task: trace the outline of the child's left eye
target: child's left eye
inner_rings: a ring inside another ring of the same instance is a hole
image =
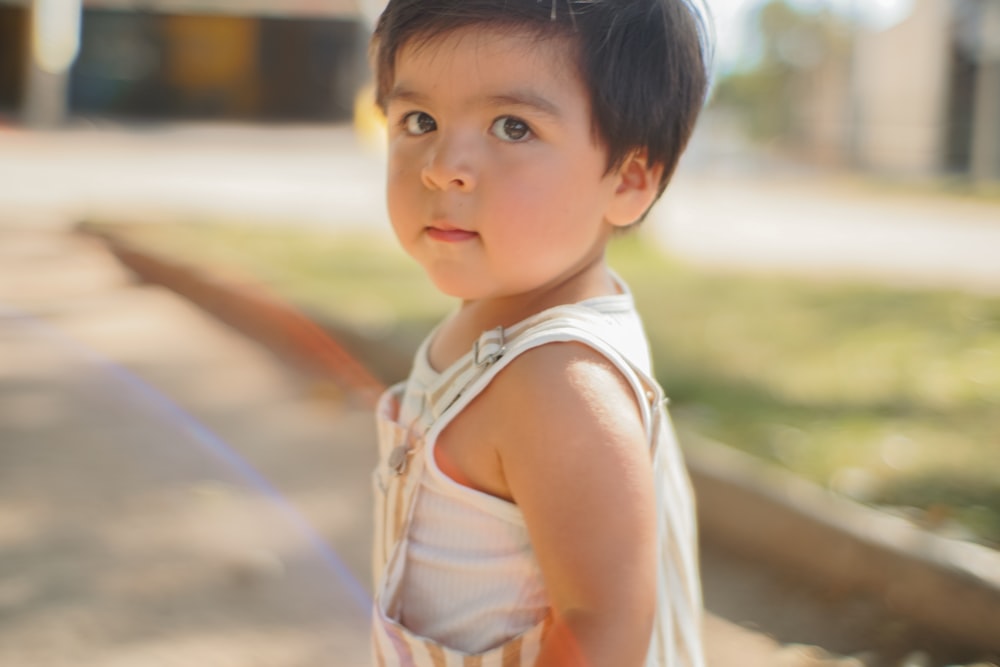
[[[531,130],[525,122],[513,116],[502,116],[494,121],[491,127],[491,132],[497,137],[503,141],[510,142],[519,142],[529,138],[531,134]]]
[[[433,117],[423,112],[410,112],[403,117],[400,123],[406,133],[413,136],[424,135],[437,129],[436,122]]]

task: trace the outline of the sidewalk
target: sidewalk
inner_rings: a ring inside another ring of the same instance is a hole
[[[369,545],[369,472],[374,463],[370,415],[292,374],[270,354],[162,288],[135,283],[96,242],[59,232],[0,226],[0,492],[0,664],[39,667],[127,667],[162,665],[307,667],[367,665],[367,596]],[[317,539],[331,546],[331,554],[316,546]]]
[[[367,616],[365,612],[370,536],[368,483],[374,449],[370,415],[325,386],[306,383],[265,351],[161,287],[134,283],[97,241],[59,231],[0,226],[0,468],[0,572],[17,573],[0,581],[0,664],[39,667],[127,667],[158,665],[305,667],[367,665]],[[807,665],[776,656],[776,642],[712,616],[706,624],[712,666]],[[314,540],[330,544],[333,553],[325,553]]]

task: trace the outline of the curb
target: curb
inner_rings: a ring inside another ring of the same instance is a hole
[[[374,406],[385,385],[327,332],[304,314],[270,293],[260,285],[241,285],[221,280],[195,267],[182,265],[133,246],[112,232],[84,223],[78,226],[77,231],[101,240],[110,252],[126,267],[145,281],[158,284],[179,294],[235,329],[253,339],[302,372],[333,381],[341,390],[370,407]]]
[[[821,581],[845,593],[866,593],[880,597],[892,611],[931,631],[980,651],[1000,652],[1000,553],[978,545],[942,537],[901,519],[861,505],[724,445],[703,440],[684,451],[698,501],[699,530],[714,542],[816,582]],[[323,328],[292,307],[257,287],[241,286],[135,248],[113,233],[82,223],[77,231],[100,239],[121,263],[147,282],[159,284],[188,299],[305,372],[326,378],[371,407],[385,386]]]
[[[840,592],[873,594],[894,612],[923,628],[980,651],[1000,652],[1000,552],[975,544],[946,538],[923,529],[903,519],[863,506],[732,448],[701,439],[694,447],[686,447],[685,453],[699,505],[699,529],[716,543],[782,568],[808,580],[823,582]]]

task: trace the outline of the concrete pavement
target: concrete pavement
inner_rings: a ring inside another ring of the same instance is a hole
[[[212,218],[250,223],[319,225],[338,228],[357,226],[369,229],[385,225],[382,185],[383,164],[379,153],[361,146],[349,126],[254,126],[199,124],[123,126],[103,121],[97,125],[83,123],[65,130],[34,132],[0,128],[0,210],[18,220],[59,225],[87,218],[104,218],[146,221]]]
[[[50,230],[0,228],[0,532],[0,664],[38,667],[167,665],[244,666],[367,665],[367,595],[369,539],[369,472],[373,462],[371,416],[296,376],[265,351],[160,287],[135,283],[96,242]]]

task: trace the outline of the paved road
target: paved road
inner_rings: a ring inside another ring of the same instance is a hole
[[[729,267],[741,266],[764,270],[780,269],[805,274],[832,274],[902,284],[963,288],[992,293],[1000,292],[1000,200],[992,204],[924,194],[906,196],[875,191],[846,179],[826,179],[813,175],[767,180],[699,173],[682,180],[672,198],[665,199],[658,229],[664,245],[677,255],[691,260]]]
[[[231,125],[179,125],[128,127],[110,125],[45,132],[0,131],[0,212],[17,213],[18,219],[54,224],[89,216],[150,220],[207,217],[254,222],[370,227],[384,222],[380,180],[382,171],[378,152],[363,150],[348,127],[262,127]]]
[[[388,229],[382,197],[383,159],[378,151],[364,149],[347,126],[270,127],[226,125],[121,126],[105,123],[56,132],[32,133],[0,128],[0,215],[59,225],[88,216],[138,220],[209,218],[272,224],[308,224],[336,228]],[[726,153],[709,125],[697,136],[676,181],[647,222],[653,237],[674,253],[694,261],[811,273],[840,273],[892,281],[1000,291],[1000,262],[994,258],[1000,245],[1000,200],[978,201],[898,189],[872,189],[842,176],[769,164],[738,147]]]

